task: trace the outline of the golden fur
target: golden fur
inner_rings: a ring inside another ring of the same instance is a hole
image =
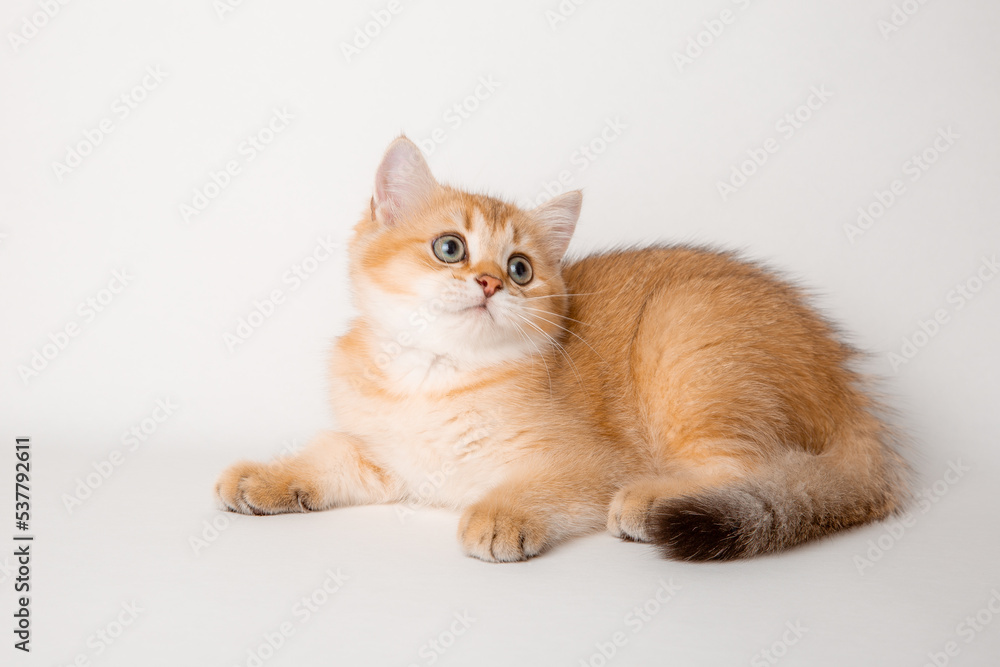
[[[688,247],[619,250],[571,261],[562,259],[580,209],[580,193],[567,193],[531,211],[437,184],[416,147],[403,137],[390,146],[378,172],[370,209],[356,227],[351,246],[351,279],[360,313],[334,349],[331,364],[332,403],[340,430],[323,434],[299,455],[265,464],[239,462],[222,475],[216,490],[225,508],[250,514],[319,510],[362,503],[424,503],[460,510],[459,539],[465,553],[489,561],[519,561],[567,538],[606,527],[615,536],[657,544],[667,557],[701,560],[745,557],[779,550],[838,529],[885,517],[899,508],[906,494],[906,468],[860,377],[848,367],[855,354],[809,306],[798,289],[758,266],[726,253]],[[468,255],[451,265],[435,257],[431,242],[449,232],[464,239]],[[528,259],[535,275],[524,287],[514,283],[506,267],[517,253]],[[502,287],[491,297],[476,282],[483,276],[499,277]]]

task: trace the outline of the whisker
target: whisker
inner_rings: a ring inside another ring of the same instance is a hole
[[[546,295],[542,295],[530,297],[523,297],[528,300],[548,298],[566,297],[585,296],[600,294],[607,290],[601,290],[601,291],[589,293],[569,293]]]
[[[515,321],[514,327],[520,336],[535,348],[538,353],[538,357],[542,360],[547,375],[550,393],[550,400],[553,396],[553,392],[551,376],[547,363],[545,360],[545,356],[538,346]]]
[[[582,378],[576,365],[568,354],[563,346],[554,338],[537,325],[518,313],[511,313],[521,319],[527,324],[536,330],[551,342],[555,346],[557,350],[568,362],[576,377],[581,390],[586,393]]]
[[[534,316],[574,336],[582,342],[602,360],[606,363],[608,363],[606,359],[581,336],[569,329],[540,315],[536,315]],[[525,307],[526,310],[535,310],[538,312],[548,313],[545,311],[539,311],[538,310]]]
[[[563,319],[574,322],[583,326],[595,326],[592,324],[588,323],[563,315]],[[523,310],[529,310],[534,312],[543,313],[551,313],[551,311],[544,310],[527,306],[523,306]]]

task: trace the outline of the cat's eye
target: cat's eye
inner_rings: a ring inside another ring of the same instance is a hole
[[[466,247],[464,242],[459,236],[451,234],[446,234],[435,239],[432,244],[432,248],[435,256],[441,261],[447,263],[454,263],[462,261],[466,256]]]
[[[533,277],[533,271],[530,263],[527,258],[519,255],[513,255],[510,259],[508,265],[508,274],[515,283],[519,285],[525,285],[531,281]]]

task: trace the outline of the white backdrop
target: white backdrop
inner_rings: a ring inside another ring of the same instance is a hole
[[[993,2],[711,0],[704,2],[417,2],[402,0],[343,3],[212,0],[162,2],[15,0],[0,10],[0,314],[0,439],[9,452],[2,497],[12,502],[14,437],[32,437],[32,654],[23,656],[6,629],[3,664],[199,665],[424,664],[986,664],[1000,649],[1000,537],[996,532],[1000,273],[1000,72],[1000,6]],[[871,358],[915,443],[912,458],[927,492],[904,523],[870,527],[777,557],[727,565],[694,566],[659,561],[648,548],[598,534],[524,564],[500,567],[463,559],[453,537],[457,517],[440,511],[400,517],[394,508],[357,508],[318,515],[255,519],[216,513],[210,491],[217,473],[236,457],[265,457],[299,446],[330,421],[325,403],[324,354],[351,316],[342,241],[369,198],[372,175],[385,146],[401,131],[420,141],[439,180],[532,203],[563,189],[583,187],[586,201],[572,253],[627,243],[691,241],[742,249],[801,280]],[[13,613],[13,558],[2,564],[3,616]],[[311,594],[325,602],[306,615],[296,601]]]

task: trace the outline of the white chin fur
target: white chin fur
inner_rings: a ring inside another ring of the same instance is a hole
[[[414,296],[389,295],[370,285],[358,286],[359,308],[376,331],[378,354],[389,356],[389,364],[379,364],[393,380],[413,389],[430,385],[444,386],[462,381],[464,374],[489,366],[523,359],[544,350],[549,341],[542,333],[520,320],[528,314],[521,311],[515,297],[501,291],[486,302],[486,311],[478,307],[483,301],[481,288],[475,283],[466,284],[452,281],[443,287],[439,284],[414,285]]]

